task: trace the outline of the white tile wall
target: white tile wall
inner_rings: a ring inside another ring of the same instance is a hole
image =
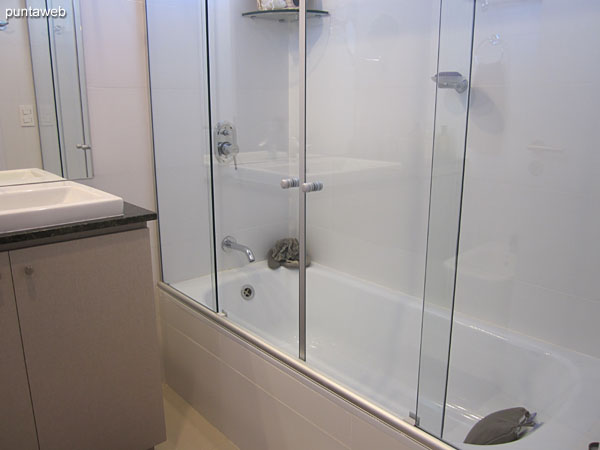
[[[143,0],[104,0],[100,2],[89,0],[82,0],[82,25],[84,29],[84,41],[86,56],[86,72],[88,87],[133,88],[147,88],[147,65],[145,13]]]
[[[435,85],[430,78],[437,70],[437,29],[439,22],[439,2],[406,0],[393,2],[385,1],[372,2],[323,0],[322,7],[330,12],[330,17],[313,21],[308,28],[307,123],[308,155],[331,155],[383,162],[383,169],[356,174],[348,185],[332,186],[326,175],[319,175],[326,186],[322,192],[309,195],[307,201],[308,251],[313,260],[345,272],[415,296],[421,296],[423,290],[435,93]]]
[[[152,210],[156,210],[150,117],[150,104],[147,69],[147,52],[144,2],[140,0],[107,0],[100,2],[92,0],[81,0],[81,11],[87,82],[91,136],[93,150],[94,178],[83,182],[105,191],[121,196],[127,201]],[[151,223],[153,252],[155,264],[155,276],[158,280],[158,263],[155,223]]]
[[[600,224],[598,211],[600,158],[597,150],[600,133],[597,107],[600,97],[596,84],[596,74],[600,68],[600,49],[595,38],[600,17],[600,6],[596,1],[582,0],[567,3],[557,0],[538,2],[505,2],[497,0],[478,4],[475,33],[473,79],[468,142],[456,308],[461,311],[534,337],[596,356],[600,356],[594,322],[600,302],[598,269],[600,265],[600,242],[596,237]]]
[[[145,30],[144,1],[111,0],[100,3],[89,0],[82,0],[81,7],[87,78],[95,176],[88,184],[121,196],[127,200],[148,208],[155,208],[150,122]]]
[[[203,2],[187,1],[182,4],[159,0],[150,2],[149,11],[151,73],[153,90],[155,137],[165,281],[174,282],[209,274],[212,264],[209,234],[212,230],[210,220],[209,175],[207,163],[210,152],[207,109],[205,47]],[[277,151],[287,151],[288,137],[288,25],[241,18],[241,13],[255,5],[242,2],[211,2],[210,17],[212,119],[214,125],[222,121],[231,121],[236,128],[240,153],[239,163],[244,165],[244,154],[262,152],[268,157]],[[279,179],[271,185],[260,182],[248,182],[229,164],[218,163],[214,160],[215,216],[218,243],[228,234],[251,247],[258,259],[263,259],[276,239],[289,236],[289,197],[279,187]],[[217,247],[219,271],[248,264],[240,253],[226,253]],[[164,23],[177,23],[178,27],[165,27]]]
[[[242,17],[242,13],[255,8],[255,3],[246,1],[236,2],[214,2],[210,2],[209,21],[211,61],[211,93],[213,126],[222,121],[231,121],[236,128],[240,153],[239,162],[243,164],[245,155],[262,152],[255,162],[261,163],[269,160],[277,152],[287,153],[289,145],[289,89],[291,84],[288,61],[289,39],[297,30],[298,24],[288,24],[275,21],[257,20]],[[296,216],[290,216],[289,205],[290,195],[279,187],[279,179],[250,181],[234,169],[233,164],[217,163],[214,171],[216,230],[218,244],[227,235],[234,236],[240,243],[250,246],[258,260],[265,259],[268,251],[278,239],[289,237],[289,224]],[[217,254],[218,271],[248,264],[244,256],[238,253],[226,253],[219,248]]]

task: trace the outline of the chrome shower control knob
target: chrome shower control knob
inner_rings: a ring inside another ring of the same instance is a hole
[[[25,266],[24,271],[27,276],[29,276],[33,275],[34,271],[33,267],[29,265],[27,266]]]
[[[321,191],[324,187],[322,182],[315,182],[303,183],[301,187],[302,191],[306,193],[311,192]]]
[[[300,182],[299,178],[288,178],[286,179],[282,179],[280,183],[282,189],[286,189],[295,188],[300,186]]]
[[[235,155],[239,153],[239,149],[238,146],[229,142],[222,142],[218,144],[218,151],[221,156],[225,156],[226,157]]]

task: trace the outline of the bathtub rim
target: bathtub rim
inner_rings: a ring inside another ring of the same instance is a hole
[[[280,362],[298,374],[317,384],[331,393],[375,418],[418,443],[432,450],[456,450],[456,448],[421,429],[392,414],[361,396],[340,385],[322,374],[312,369],[304,361],[292,357],[281,351],[217,313],[162,281],[158,281],[157,286],[162,290],[189,308],[210,320],[216,325],[260,351]]]

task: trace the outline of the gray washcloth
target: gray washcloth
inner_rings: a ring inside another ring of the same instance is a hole
[[[486,445],[492,445],[512,442],[517,440],[523,436],[528,428],[536,428],[541,425],[535,421],[536,413],[531,414],[524,408],[520,407],[516,407],[495,412],[481,419],[471,430],[468,434],[464,442],[469,444]]]
[[[286,238],[278,240],[273,248],[268,252],[268,264],[269,268],[274,269],[278,268],[282,265],[287,268],[299,268],[299,241],[295,238]],[[306,266],[310,266],[310,260],[307,255],[306,262]]]

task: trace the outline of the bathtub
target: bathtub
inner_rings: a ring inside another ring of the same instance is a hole
[[[589,442],[600,440],[600,360],[483,323],[457,312],[454,318],[443,440],[464,449],[482,447],[462,444],[470,428],[481,418],[494,411],[515,406],[523,406],[536,413],[543,426],[516,442],[502,445],[509,450],[556,450],[587,449]],[[307,270],[307,365],[398,416],[406,419],[416,406],[419,362],[422,301],[314,263]],[[292,356],[298,355],[298,271],[282,268],[270,270],[264,261],[218,273],[220,311],[230,320]],[[173,288],[208,306],[213,302],[211,277],[207,276],[172,284]],[[434,322],[448,316],[443,310],[433,311]],[[444,383],[444,380],[425,380],[422,386],[432,382]],[[421,392],[422,405],[427,402],[426,393]]]

